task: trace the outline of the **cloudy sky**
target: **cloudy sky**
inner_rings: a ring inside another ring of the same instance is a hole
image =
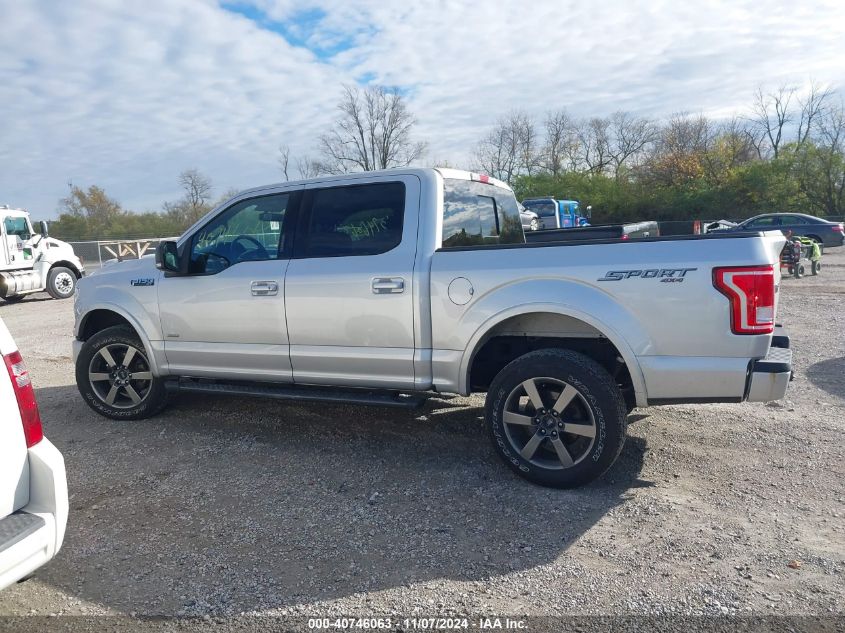
[[[132,210],[157,210],[165,200],[178,198],[178,172],[191,167],[210,175],[217,193],[280,180],[276,149],[281,142],[291,146],[294,156],[315,152],[316,139],[333,118],[342,83],[377,83],[401,88],[418,120],[416,135],[430,144],[429,157],[466,165],[473,146],[498,117],[519,107],[540,118],[546,110],[564,107],[576,116],[603,115],[622,109],[657,118],[680,110],[726,116],[746,108],[757,86],[802,85],[813,79],[842,91],[845,86],[845,3],[840,0],[696,2],[620,0],[602,2],[554,0],[472,2],[428,0],[147,0],[138,3],[119,0],[0,0],[0,202],[28,208],[38,217],[53,217],[69,182],[85,187],[96,183]]]

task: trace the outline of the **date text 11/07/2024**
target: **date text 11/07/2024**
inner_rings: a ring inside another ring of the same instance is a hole
[[[470,629],[483,630],[523,630],[527,627],[525,620],[495,617],[466,618],[462,617],[446,617],[382,618],[343,618],[308,618],[308,628],[314,630],[392,630],[397,627],[403,630],[466,630]]]

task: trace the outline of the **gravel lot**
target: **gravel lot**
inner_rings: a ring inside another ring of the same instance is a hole
[[[796,375],[785,402],[768,404],[676,406],[633,411],[628,442],[618,463],[603,480],[578,491],[545,490],[517,479],[499,462],[482,431],[482,397],[433,400],[418,413],[361,407],[183,396],[156,419],[123,424],[98,417],[83,404],[74,385],[71,358],[72,304],[37,296],[0,310],[32,370],[47,434],[66,456],[71,512],[65,544],[59,556],[30,580],[0,593],[0,615],[98,614],[187,615],[282,614],[434,615],[452,613],[511,615],[606,614],[843,614],[845,600],[845,248],[826,253],[821,276],[783,280],[780,316],[794,339]]]

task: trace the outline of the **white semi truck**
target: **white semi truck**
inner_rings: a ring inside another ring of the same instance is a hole
[[[21,209],[13,209],[4,204],[0,209],[0,296],[7,302],[15,302],[30,294],[46,290],[53,298],[62,299],[73,296],[77,282],[85,273],[82,260],[75,254],[71,245],[48,236],[47,222],[41,221],[38,234],[33,229],[29,213]]]

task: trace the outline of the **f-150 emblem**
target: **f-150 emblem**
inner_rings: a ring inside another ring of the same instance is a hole
[[[677,268],[673,269],[647,269],[616,271],[608,271],[604,277],[598,279],[598,281],[619,281],[633,278],[650,279],[658,279],[662,282],[682,282],[688,272],[697,270],[697,268]]]
[[[130,280],[130,286],[155,286],[155,278],[139,278]]]

